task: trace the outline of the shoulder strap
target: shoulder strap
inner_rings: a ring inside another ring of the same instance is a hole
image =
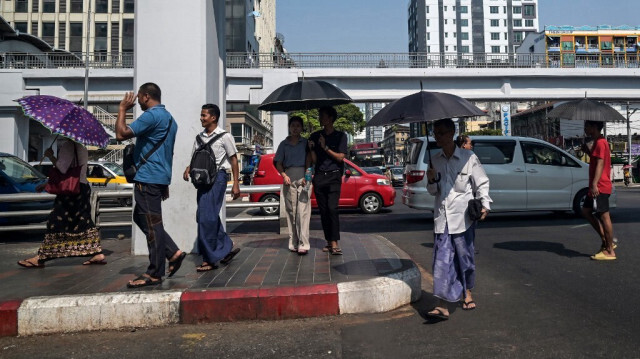
[[[146,163],[147,161],[154,152],[164,143],[170,132],[174,120],[171,116],[169,125],[162,139],[157,143],[155,145],[141,160],[142,164]]]

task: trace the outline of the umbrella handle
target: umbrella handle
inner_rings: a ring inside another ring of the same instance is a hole
[[[55,143],[60,134],[57,134],[56,136],[49,147],[48,148],[48,149],[52,149],[53,144]],[[42,165],[42,163],[44,160],[45,156],[43,156],[40,161],[39,165]]]

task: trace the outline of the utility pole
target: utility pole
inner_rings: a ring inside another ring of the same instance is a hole
[[[628,160],[628,164],[631,165],[632,161],[631,147],[632,143],[632,139],[630,123],[630,118],[638,109],[636,108],[631,111],[629,102],[627,102],[626,107],[626,114],[627,136]]]
[[[87,22],[86,37],[85,46],[86,44],[85,53],[85,72],[84,95],[84,108],[87,109],[88,103],[88,95],[89,73],[89,53],[90,39],[91,17],[91,4],[92,0],[88,0]]]

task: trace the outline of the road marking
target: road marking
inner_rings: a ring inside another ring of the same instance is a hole
[[[588,223],[584,224],[571,227],[571,229],[582,228],[580,227],[590,226],[590,224]]]

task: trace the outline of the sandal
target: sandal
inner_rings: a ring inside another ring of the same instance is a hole
[[[82,263],[82,265],[106,265],[107,263],[107,261],[103,259],[101,260],[88,260]]]
[[[425,314],[426,317],[442,320],[447,320],[449,319],[449,315],[445,314],[443,310],[439,308],[434,308],[434,309],[426,313]]]
[[[330,251],[331,255],[341,255],[343,254],[341,248],[337,247],[333,248],[331,248]]]
[[[332,247],[330,246],[332,245],[327,245],[321,249],[323,250],[321,251],[326,252],[330,252]]]
[[[169,262],[169,266],[168,277],[172,277],[179,269],[181,267],[182,263],[186,256],[186,252],[182,252],[175,261],[171,261]]]
[[[157,285],[161,283],[162,283],[162,279],[153,280],[150,276],[141,275],[140,276],[128,283],[127,286],[129,288],[138,288],[148,286]],[[135,284],[131,283],[137,281],[144,281],[143,283]]]
[[[476,305],[474,301],[472,300],[467,302],[463,301],[462,304],[462,309],[466,311],[468,311],[476,309]],[[474,306],[471,306],[472,305]]]
[[[220,263],[226,265],[231,262],[232,259],[239,253],[240,249],[241,248],[233,248],[221,261],[220,259]]]
[[[28,268],[43,268],[45,267],[44,263],[39,260],[35,263],[32,262],[27,259],[19,261],[18,260],[17,264],[23,267]]]
[[[214,264],[214,265],[204,263],[197,267],[196,266],[196,271],[199,272],[205,272],[213,270],[218,268],[218,266]]]

